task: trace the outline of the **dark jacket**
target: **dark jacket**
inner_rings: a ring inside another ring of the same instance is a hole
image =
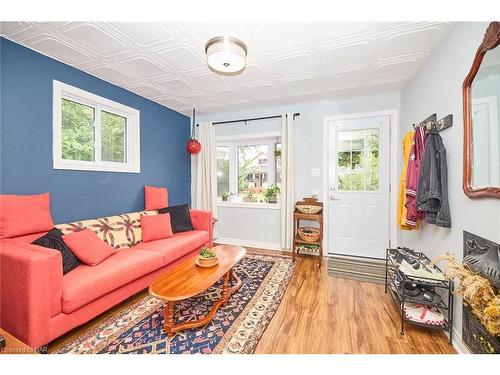
[[[418,211],[425,211],[426,222],[432,224],[442,227],[451,227],[450,209],[449,208],[447,182],[447,169],[446,150],[443,144],[440,134],[436,131],[430,131],[427,137],[427,141],[425,151],[420,170],[416,202]]]

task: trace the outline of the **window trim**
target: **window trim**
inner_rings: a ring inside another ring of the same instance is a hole
[[[53,135],[53,169],[94,171],[107,172],[140,173],[140,111],[59,81],[53,79],[53,123],[52,127]],[[67,160],[62,158],[62,99],[66,99],[95,108],[95,131],[97,135],[94,145],[95,151],[95,161]],[[126,163],[103,161],[101,159],[101,139],[100,135],[101,123],[100,111],[109,112],[126,118]]]

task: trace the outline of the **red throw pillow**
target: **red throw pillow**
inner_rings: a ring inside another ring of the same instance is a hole
[[[170,214],[166,213],[167,214],[160,214],[156,215],[146,216],[145,215],[140,217],[142,232],[142,240],[145,242],[171,237],[174,235],[172,229],[170,219]]]
[[[145,185],[144,187],[145,197],[145,210],[154,210],[166,207],[168,206],[168,192],[167,188],[162,188]]]
[[[50,193],[35,195],[0,195],[0,239],[16,237],[18,236],[49,231],[54,226],[51,215],[50,208]]]
[[[83,229],[83,230],[62,236],[63,240],[76,256],[80,260],[84,263],[90,266],[94,266],[100,263],[118,251],[102,240],[93,232],[89,229]]]

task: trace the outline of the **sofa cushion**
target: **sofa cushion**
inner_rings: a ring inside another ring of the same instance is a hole
[[[160,214],[170,213],[171,225],[174,233],[177,233],[194,230],[190,215],[190,210],[188,204],[182,204],[184,205],[179,205],[167,207],[162,208],[157,211]]]
[[[59,229],[53,228],[43,236],[38,238],[32,242],[32,244],[56,250],[60,252],[62,257],[63,274],[66,274],[82,263],[79,260],[71,250],[68,245],[64,242],[62,238],[63,234]]]
[[[143,235],[143,241],[146,242],[172,237],[174,235],[172,229],[170,219],[170,214],[158,214],[160,215],[146,216],[141,216],[141,224]]]
[[[144,187],[145,201],[145,210],[154,210],[169,206],[168,205],[168,192],[167,188],[163,188],[145,185]]]
[[[163,259],[163,265],[166,265],[196,249],[203,245],[209,241],[209,235],[207,231],[194,230],[192,231],[179,233],[169,238],[148,242],[144,242],[133,248],[136,250],[141,250],[153,251],[162,255]]]
[[[162,267],[162,258],[158,253],[151,251],[138,251],[135,249],[125,249],[116,253],[101,263],[96,266],[92,267],[85,265],[81,265],[63,277],[62,306],[63,313],[70,313],[92,301],[130,282],[156,270]]]
[[[65,234],[78,231],[84,228],[90,229],[100,238],[111,246],[118,250],[132,247],[138,244],[142,241],[142,231],[140,223],[140,217],[146,215],[156,215],[157,211],[143,211],[139,212],[129,213],[119,215],[94,219],[80,221],[64,224],[55,225],[59,229]]]
[[[61,236],[64,242],[77,257],[80,261],[88,265],[93,266],[97,265],[114,254],[117,250],[112,247],[102,240],[93,232],[87,228],[80,231]]]
[[[49,193],[35,195],[0,195],[0,239],[10,238],[35,233],[48,231],[54,226],[53,223],[50,210],[50,197]]]

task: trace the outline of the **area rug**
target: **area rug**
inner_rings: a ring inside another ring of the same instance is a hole
[[[242,281],[242,286],[238,291],[232,294],[226,306],[219,309],[213,321],[204,327],[179,332],[168,341],[163,329],[164,320],[163,313],[164,302],[151,296],[146,297],[112,316],[97,327],[85,333],[54,353],[93,354],[171,354],[250,353],[254,352],[259,340],[279,306],[295,268],[295,264],[289,256],[267,255],[250,252],[235,266],[235,271]],[[190,321],[205,315],[215,300],[220,299],[220,282],[202,294],[179,303],[175,307],[175,322]]]

